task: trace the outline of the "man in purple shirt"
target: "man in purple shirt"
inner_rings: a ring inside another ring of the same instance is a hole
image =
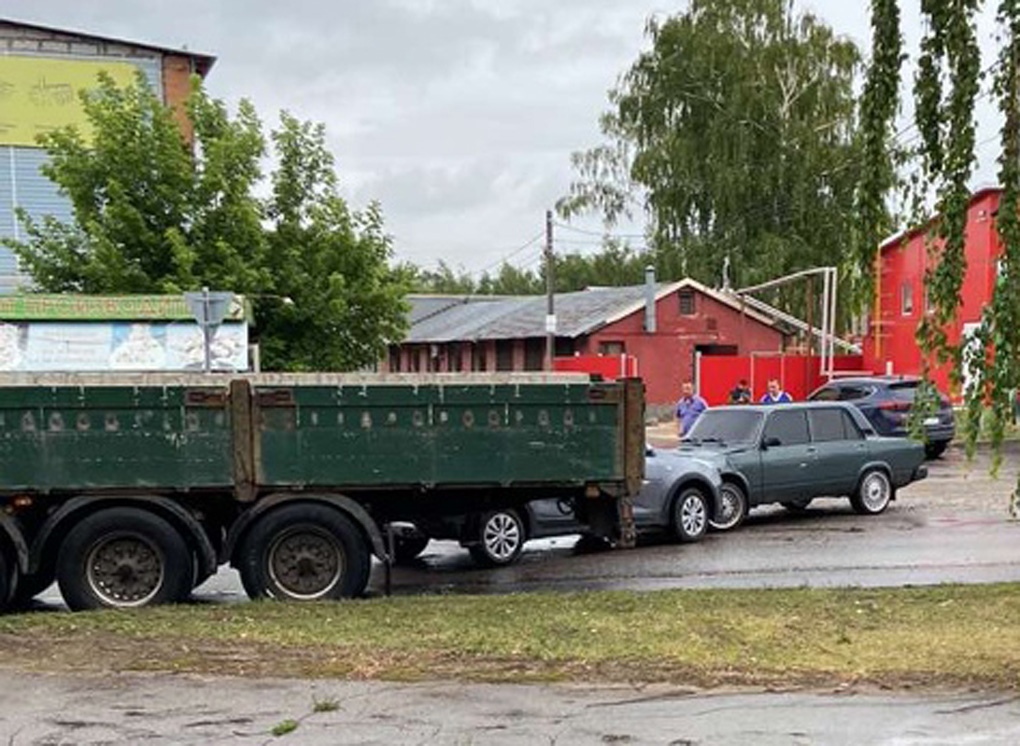
[[[676,415],[678,423],[678,434],[683,438],[690,430],[700,415],[708,406],[706,400],[694,392],[693,384],[689,381],[684,381],[681,388],[681,396],[676,405]]]
[[[770,379],[767,384],[767,391],[760,400],[761,404],[772,404],[789,403],[793,401],[792,397],[782,389],[781,385],[778,379]]]

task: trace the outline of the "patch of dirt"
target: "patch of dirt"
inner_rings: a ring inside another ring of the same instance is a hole
[[[323,646],[285,646],[247,641],[190,640],[150,638],[127,639],[108,633],[87,632],[70,637],[33,634],[31,638],[0,634],[0,659],[4,668],[36,672],[124,673],[129,672],[205,674],[254,678],[295,678],[402,681],[451,680],[493,683],[664,684],[711,689],[723,687],[750,687],[772,690],[866,687],[897,690],[951,688],[1017,690],[1020,683],[1015,677],[977,677],[937,672],[873,673],[869,674],[798,670],[767,671],[756,667],[702,669],[667,661],[657,662],[621,660],[607,662],[555,661],[456,654],[393,653]]]

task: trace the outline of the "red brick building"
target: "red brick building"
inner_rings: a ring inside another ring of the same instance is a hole
[[[557,326],[554,351],[557,357],[581,355],[633,356],[646,387],[649,405],[667,405],[676,399],[682,379],[694,379],[696,355],[739,355],[784,351],[805,327],[757,302],[753,307],[732,293],[712,289],[687,278],[675,283],[591,289],[556,295],[554,303]],[[472,296],[412,296],[411,327],[406,341],[391,347],[386,367],[391,371],[446,371],[541,370],[544,365],[546,300],[544,296],[514,297]]]
[[[915,337],[917,328],[929,304],[924,282],[925,272],[931,261],[927,252],[928,233],[934,219],[927,224],[892,237],[880,246],[879,267],[876,277],[876,298],[863,348],[865,366],[879,373],[917,374],[921,372],[922,354]],[[982,310],[990,301],[994,290],[1001,247],[995,225],[1001,192],[1000,188],[988,187],[976,191],[971,197],[967,214],[965,252],[967,267],[961,290],[962,305],[948,331],[949,341],[955,344],[980,323]],[[933,379],[942,391],[950,391],[949,366],[943,366],[933,372]]]

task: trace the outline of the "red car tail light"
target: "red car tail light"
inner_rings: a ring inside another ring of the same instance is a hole
[[[904,401],[894,401],[885,401],[878,404],[878,408],[884,411],[903,412],[908,412],[911,408],[911,403]]]

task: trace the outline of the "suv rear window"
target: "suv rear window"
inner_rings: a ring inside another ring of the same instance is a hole
[[[918,386],[918,382],[914,381],[909,381],[905,382],[900,382],[889,384],[889,393],[895,399],[906,401],[913,401],[915,397]]]
[[[818,390],[809,397],[813,401],[835,401],[839,400],[839,390],[834,387],[827,387]]]
[[[845,385],[840,388],[840,394],[839,399],[842,401],[852,401],[866,398],[872,394],[875,390],[873,387],[864,385]]]

